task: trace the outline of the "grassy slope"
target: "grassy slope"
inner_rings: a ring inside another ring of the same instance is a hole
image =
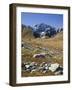
[[[54,37],[47,39],[36,38],[36,39],[32,37],[34,36],[30,35],[26,35],[25,38],[24,36],[22,40],[25,42],[26,42],[32,45],[33,46],[37,46],[35,47],[39,46],[46,47],[53,49],[51,48],[58,50],[62,50],[63,48],[63,33],[61,32]]]
[[[62,47],[63,43],[63,33],[62,32],[58,34],[54,37],[46,39],[42,39],[38,38],[35,39],[33,36],[31,31],[28,32],[28,30],[23,33],[22,34],[22,40],[26,43],[30,45],[35,48],[34,50],[24,49],[22,49],[22,61],[31,62],[33,61],[38,63],[39,64],[43,62],[48,62],[55,63],[56,62],[60,64],[61,65],[63,65],[63,55],[62,57],[63,45]],[[51,56],[47,56],[44,58],[40,58],[42,59],[38,58],[40,59],[34,58],[33,59],[33,55],[36,53],[44,52],[49,53],[50,50],[51,51],[54,53],[54,56],[50,57]],[[55,75],[53,73],[49,72],[45,74],[43,74],[39,72],[33,73],[32,74],[25,72],[27,73],[23,73],[22,71],[22,76],[36,76],[51,75]],[[49,49],[49,51],[46,51],[39,49],[39,47],[45,48],[43,47],[45,47]],[[57,51],[58,53],[59,54],[56,53]]]

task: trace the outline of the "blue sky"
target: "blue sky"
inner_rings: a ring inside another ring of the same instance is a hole
[[[61,14],[45,14],[41,13],[43,14],[39,13],[28,13],[22,12],[21,15],[21,24],[33,26],[37,24],[44,23],[50,25],[54,27],[59,28],[63,27],[63,15]]]

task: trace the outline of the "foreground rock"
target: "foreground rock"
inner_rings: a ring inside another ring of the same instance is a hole
[[[63,67],[58,64],[59,63],[53,63],[55,64],[51,64],[51,67],[50,65],[49,70],[52,70],[50,71],[54,72],[55,75],[59,75],[63,74]]]
[[[37,63],[33,62],[29,63],[22,63],[22,70],[25,71],[30,71],[28,72],[36,71],[37,67]]]
[[[57,63],[52,63],[54,64],[43,62],[40,64],[39,65],[35,62],[25,62],[23,63],[22,64],[22,71],[24,72],[28,72],[32,73],[37,71],[43,73],[48,73],[46,72],[50,71],[56,75],[60,75],[63,74],[63,67],[61,66]]]
[[[34,53],[33,58],[45,58],[46,53],[45,55],[45,53],[41,53],[39,54],[35,54]]]
[[[53,72],[57,71],[56,70],[59,66],[59,64],[57,63],[53,63],[55,64],[51,64],[49,68],[49,70],[51,70]]]

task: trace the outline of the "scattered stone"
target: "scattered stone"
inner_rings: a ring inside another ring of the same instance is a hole
[[[21,42],[21,47],[24,48],[24,42]]]
[[[55,74],[56,75],[62,75],[63,73],[63,68],[64,67],[60,66],[56,69]]]
[[[51,70],[53,72],[57,71],[56,70],[59,66],[59,64],[57,63],[53,63],[55,64],[51,64],[49,68],[49,70]]]
[[[39,65],[35,62],[23,62],[22,65],[22,71],[26,72],[25,71],[32,73],[38,71],[43,72],[41,73],[45,73],[49,71],[49,69],[52,73],[53,71],[55,75],[62,75],[63,73],[63,67],[61,66],[57,63],[51,64],[52,63],[43,62]]]
[[[34,53],[33,58],[45,58],[45,53],[41,53],[39,54],[35,54]]]
[[[49,71],[49,64],[45,62],[44,62],[40,64],[40,71],[43,73],[45,73]]]
[[[63,71],[59,71],[55,72],[55,75],[62,75],[63,73]]]
[[[33,69],[33,71],[32,69],[30,73],[36,72],[37,70],[38,69]]]

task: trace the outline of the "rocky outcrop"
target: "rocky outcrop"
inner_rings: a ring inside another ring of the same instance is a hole
[[[22,70],[23,72],[27,72],[32,73],[38,71],[42,73],[46,73],[50,71],[54,73],[55,75],[59,75],[63,74],[63,67],[57,63],[53,63],[53,64],[45,62],[41,63],[42,64],[38,64],[35,62],[23,62],[22,65]]]

